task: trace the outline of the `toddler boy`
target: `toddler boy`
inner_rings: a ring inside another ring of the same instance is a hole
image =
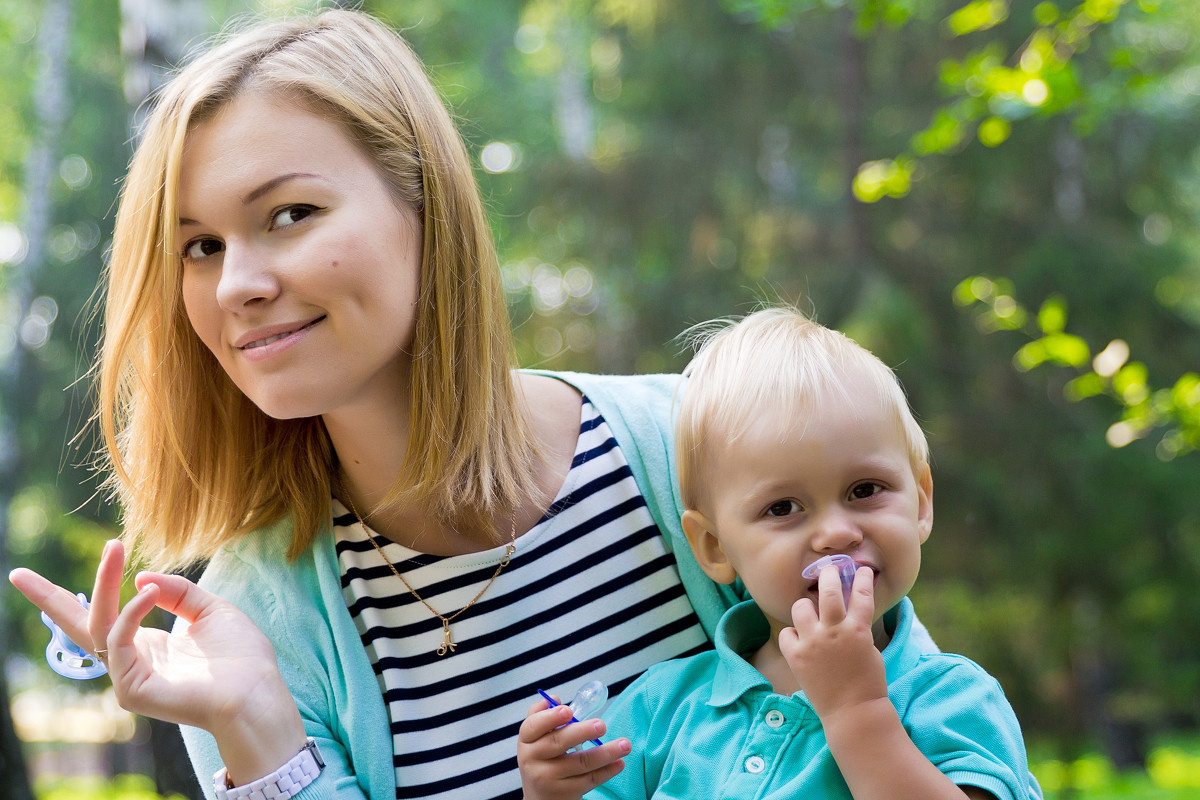
[[[878,798],[1023,800],[1042,796],[1029,768],[1019,724],[997,681],[966,657],[931,651],[924,637],[911,636],[915,615],[907,595],[917,579],[922,545],[932,532],[933,492],[926,439],[894,374],[883,362],[847,337],[788,309],[767,309],[709,336],[689,366],[676,427],[676,456],[684,508],[683,527],[699,565],[718,583],[742,581],[753,599],[729,609],[719,625],[714,651],[654,666],[618,697],[605,715],[607,729],[633,738],[563,756],[565,748],[596,735],[596,721],[558,729],[560,710],[534,706],[521,731],[519,750],[526,799],[579,797],[585,788],[603,781],[587,798]],[[826,566],[815,580],[801,577],[806,566],[831,554],[847,554],[858,564],[849,601],[845,603],[836,568]]]

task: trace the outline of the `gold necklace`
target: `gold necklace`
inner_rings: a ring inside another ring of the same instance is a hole
[[[451,635],[450,623],[474,605],[492,585],[516,552],[515,539],[515,514],[510,532],[511,541],[506,545],[506,549],[492,576],[480,591],[464,606],[452,615],[444,616],[436,610],[414,589],[386,556],[376,541],[374,535],[354,506],[348,492],[344,492],[347,504],[373,547],[391,571],[404,585],[413,596],[441,621],[445,638],[436,650],[437,655],[442,656],[457,649]]]

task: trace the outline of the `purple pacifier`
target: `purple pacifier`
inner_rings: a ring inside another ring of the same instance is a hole
[[[857,569],[857,564],[850,556],[843,554],[836,554],[819,558],[802,571],[802,576],[807,579],[813,580],[818,578],[821,571],[824,567],[831,565],[837,567],[842,586],[844,603],[848,607],[854,579]]]

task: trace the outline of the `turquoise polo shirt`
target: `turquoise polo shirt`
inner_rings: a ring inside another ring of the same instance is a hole
[[[654,666],[620,695],[604,715],[610,737],[626,736],[634,743],[623,772],[586,796],[589,800],[647,798],[848,798],[852,797],[828,748],[818,716],[802,692],[789,697],[774,693],[768,680],[745,660],[769,637],[768,623],[752,599],[732,607],[719,622],[714,650]],[[915,614],[907,597],[883,618],[893,638],[882,654],[891,699],[906,730],[923,754],[956,784],[980,786],[1002,800],[1041,799],[1040,789],[1030,773],[1019,723],[998,682],[967,657],[926,650],[925,637],[911,636]]]

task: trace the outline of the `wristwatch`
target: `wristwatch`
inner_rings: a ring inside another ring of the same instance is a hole
[[[325,766],[315,740],[309,736],[304,746],[294,757],[276,771],[245,785],[234,787],[230,785],[227,770],[223,768],[214,774],[214,787],[217,800],[285,800],[294,796],[315,780]]]

